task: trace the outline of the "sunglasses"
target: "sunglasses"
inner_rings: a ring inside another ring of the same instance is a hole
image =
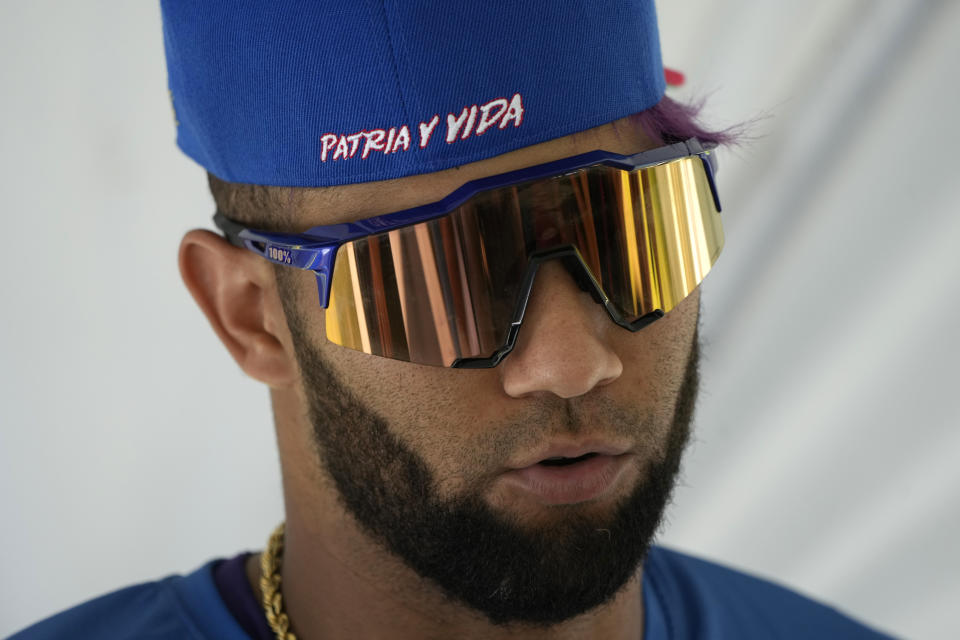
[[[694,138],[629,156],[597,151],[468,182],[440,201],[351,223],[315,227],[296,235],[252,230],[217,213],[213,220],[232,244],[252,251],[275,263],[312,271],[316,275],[320,306],[325,308],[326,336],[332,343],[370,354],[428,365],[463,368],[493,368],[514,348],[539,266],[557,259],[581,289],[605,308],[612,321],[634,333],[663,315],[696,289],[718,257],[724,242],[715,183],[716,155]]]

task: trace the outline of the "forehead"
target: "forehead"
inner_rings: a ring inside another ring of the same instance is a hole
[[[297,226],[305,229],[315,226],[352,221],[401,210],[440,200],[466,182],[595,150],[603,150],[624,154],[630,154],[649,149],[655,145],[636,120],[628,117],[605,125],[520,149],[498,156],[437,172],[384,181],[303,190],[297,209]]]

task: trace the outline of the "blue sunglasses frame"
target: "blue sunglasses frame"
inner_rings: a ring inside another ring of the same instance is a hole
[[[687,140],[631,155],[624,155],[598,150],[530,167],[467,182],[439,201],[396,212],[347,223],[317,226],[296,234],[269,232],[251,228],[233,221],[217,210],[213,220],[231,244],[247,249],[274,263],[314,272],[316,276],[320,306],[328,308],[334,263],[338,248],[348,242],[367,236],[391,231],[446,215],[478,193],[525,182],[565,174],[592,166],[603,165],[630,171],[665,163],[689,156],[697,156],[702,160],[717,211],[722,211],[715,181],[717,162],[713,147],[705,147],[696,137]]]

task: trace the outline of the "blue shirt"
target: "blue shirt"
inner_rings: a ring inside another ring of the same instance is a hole
[[[887,637],[826,606],[764,580],[670,550],[654,546],[648,555],[643,570],[644,640],[729,639],[744,640],[759,638],[766,640],[804,638],[878,639]],[[171,576],[161,580],[128,587],[86,602],[38,623],[12,636],[9,640],[135,640],[262,640],[265,628],[262,617],[252,621],[245,614],[260,608],[242,570],[245,554],[228,561],[212,561],[186,576]]]

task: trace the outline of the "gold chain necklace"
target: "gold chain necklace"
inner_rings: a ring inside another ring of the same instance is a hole
[[[261,569],[260,586],[262,593],[262,605],[269,625],[274,632],[278,640],[297,640],[296,636],[290,629],[291,625],[289,618],[284,609],[281,587],[281,577],[280,570],[283,552],[285,523],[281,522],[275,529],[270,538],[266,549],[261,556]]]

